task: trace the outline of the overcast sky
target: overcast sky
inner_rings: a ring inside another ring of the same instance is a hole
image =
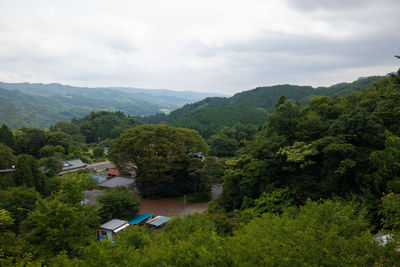
[[[325,86],[346,81],[352,81],[361,76],[381,75],[398,70],[400,61],[393,56],[400,53],[400,0],[392,0],[190,0],[130,0],[122,1],[86,0],[50,1],[32,0],[0,0],[0,82],[28,82],[59,83],[81,86],[123,86],[216,92],[230,94],[259,86],[290,83],[302,85]]]

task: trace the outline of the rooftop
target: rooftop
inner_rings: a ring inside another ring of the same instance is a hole
[[[118,169],[112,168],[108,170],[107,173],[109,175],[113,175],[117,176],[121,174],[120,173]]]
[[[147,222],[148,226],[149,225],[157,227],[160,226],[165,223],[169,221],[171,218],[163,216],[158,216]]]
[[[113,188],[120,186],[129,187],[133,182],[134,184],[134,179],[130,178],[120,177],[122,176],[117,176],[99,184],[98,185],[102,187]]]
[[[62,171],[66,171],[79,168],[82,168],[86,166],[85,162],[84,164],[80,159],[72,159],[70,160],[64,160],[64,165]]]
[[[120,228],[126,224],[128,224],[128,221],[126,221],[118,219],[114,219],[104,224],[99,226],[99,228],[102,228],[108,230],[115,230],[119,228]]]
[[[139,214],[137,215],[127,222],[130,224],[134,224],[135,225],[140,223],[152,216],[154,215],[152,214]]]
[[[1,171],[0,169],[0,173],[4,173],[13,172],[17,169],[2,169]]]

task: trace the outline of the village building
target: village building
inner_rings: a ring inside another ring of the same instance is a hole
[[[134,182],[135,180],[131,178],[122,177],[120,176],[116,176],[104,182],[98,184],[99,187],[106,188],[114,188],[120,186],[126,187],[127,188],[131,186]]]
[[[158,229],[163,228],[165,225],[171,218],[164,216],[159,215],[161,216],[156,216],[156,217],[146,222],[146,225],[150,226],[150,227]]]
[[[61,172],[58,174],[61,175],[70,172],[77,171],[77,170],[86,168],[87,165],[84,163],[79,159],[71,159],[69,160],[63,160],[63,168]]]
[[[138,214],[127,222],[131,225],[142,225],[146,223],[146,222],[152,218],[153,214]]]
[[[97,232],[97,236],[99,240],[110,239],[111,239],[121,231],[130,225],[127,221],[116,219],[114,219],[104,224],[99,226]]]
[[[120,174],[119,170],[115,168],[110,168],[107,172],[107,176],[112,177],[119,176]]]
[[[4,174],[13,172],[17,169],[11,168],[13,169],[2,169],[0,170],[0,174]]]

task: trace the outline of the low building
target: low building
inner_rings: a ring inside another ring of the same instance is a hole
[[[72,172],[77,170],[86,168],[86,164],[84,163],[79,159],[73,159],[69,160],[63,160],[63,168],[59,175],[61,175],[65,173]]]
[[[108,188],[114,188],[120,186],[129,187],[133,184],[135,180],[131,178],[121,177],[122,176],[117,176],[99,184],[98,185],[99,187]]]
[[[111,177],[119,176],[120,174],[119,170],[115,168],[112,168],[108,170],[107,173],[108,176]]]
[[[13,169],[2,169],[0,170],[0,174],[3,174],[4,172],[4,174],[13,172],[17,169],[11,168]]]
[[[103,162],[91,164],[87,165],[87,168],[95,171],[108,169],[117,167],[112,162],[106,161],[107,162]]]
[[[171,218],[164,216],[159,215],[161,216],[156,216],[156,217],[152,219],[147,221],[146,224],[151,227],[156,229],[163,228],[165,225]]]
[[[148,220],[152,218],[153,214],[138,214],[127,222],[131,225],[140,225],[145,224]]]
[[[121,220],[117,219],[114,219],[104,224],[99,226],[97,232],[97,236],[99,240],[110,239],[111,239],[121,231],[127,227],[129,226],[129,225],[128,221]]]

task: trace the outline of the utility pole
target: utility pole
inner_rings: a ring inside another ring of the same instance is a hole
[[[186,216],[186,193],[184,196],[184,213]]]

